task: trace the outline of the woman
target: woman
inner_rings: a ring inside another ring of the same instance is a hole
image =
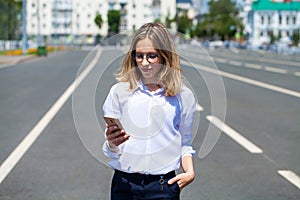
[[[113,160],[108,164],[115,170],[111,187],[111,200],[134,199],[180,199],[180,191],[194,180],[195,175],[193,165],[192,156],[195,152],[190,143],[192,136],[192,123],[196,105],[193,94],[187,87],[183,85],[179,58],[168,30],[163,25],[156,23],[147,23],[135,32],[129,49],[116,76],[118,83],[112,87],[103,106],[104,117],[119,119],[122,126],[112,125],[107,124],[106,135],[106,141],[103,146],[103,153]],[[175,175],[175,171],[179,168],[181,163],[183,173]]]

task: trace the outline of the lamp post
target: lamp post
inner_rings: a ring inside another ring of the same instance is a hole
[[[27,52],[27,37],[26,22],[26,1],[28,0],[23,0],[22,15],[23,20],[22,21],[22,48],[23,54],[26,54]]]
[[[41,46],[41,42],[40,27],[40,15],[39,11],[40,9],[40,5],[39,0],[37,0],[37,44],[39,48]]]

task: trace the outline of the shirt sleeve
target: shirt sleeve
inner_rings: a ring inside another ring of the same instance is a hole
[[[103,105],[103,115],[106,117],[116,118],[120,118],[121,117],[120,106],[117,90],[117,85],[114,85],[110,90]]]
[[[105,156],[109,158],[114,159],[119,158],[120,154],[121,154],[119,149],[118,147],[112,148],[110,146],[107,140],[106,140],[103,145],[103,148],[102,149]]]
[[[181,157],[188,156],[192,156],[195,154],[195,150],[193,149],[191,145],[193,124],[193,120],[196,109],[196,103],[195,99],[191,90],[184,86],[184,87],[180,95],[181,107],[182,112],[181,117],[181,121],[179,129],[180,134],[181,132],[182,140],[182,146]]]
[[[103,105],[103,116],[107,117],[116,118],[120,118],[120,108],[118,98],[116,91],[116,85],[114,85],[110,90],[108,95]],[[106,156],[113,159],[119,157],[121,153],[119,147],[111,148],[107,140],[106,139],[103,145],[102,150],[105,156]],[[106,128],[105,131],[106,133]]]

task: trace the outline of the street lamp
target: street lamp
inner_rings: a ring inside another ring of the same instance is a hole
[[[28,0],[23,0],[22,15],[23,20],[22,21],[22,47],[23,54],[26,54],[27,52],[27,38],[26,23],[26,1]]]
[[[37,44],[39,48],[41,46],[41,42],[40,27],[40,15],[39,11],[40,9],[40,5],[39,0],[37,0]]]

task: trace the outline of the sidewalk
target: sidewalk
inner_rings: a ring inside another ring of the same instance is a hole
[[[37,58],[39,57],[36,55],[26,55],[10,56],[6,56],[0,55],[0,68],[2,68],[12,65],[23,62]]]
[[[37,57],[36,55],[26,55],[10,56],[5,56],[1,55],[0,58],[0,64],[14,64],[22,62],[29,60],[30,60]]]

